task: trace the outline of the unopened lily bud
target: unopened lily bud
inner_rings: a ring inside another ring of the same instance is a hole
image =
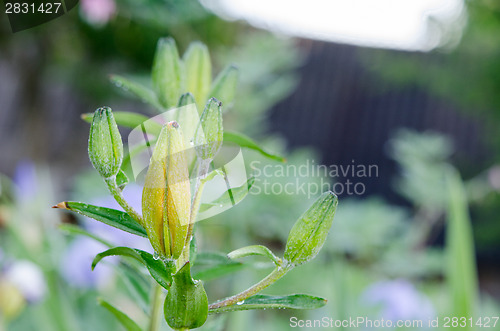
[[[108,178],[114,176],[119,172],[123,158],[123,143],[116,123],[110,107],[101,107],[95,111],[90,130],[88,149],[89,157],[93,165],[103,178]]]
[[[143,216],[146,230],[151,243],[156,253],[162,258],[169,258],[178,259],[187,241],[187,234],[191,204],[191,198],[188,165],[185,154],[185,146],[180,127],[177,122],[173,121],[163,126],[151,159],[144,186],[142,200]]]
[[[195,133],[194,142],[197,155],[202,159],[205,160],[213,159],[220,149],[223,143],[222,104],[216,98],[211,98],[208,102],[201,116],[200,121]]]
[[[309,261],[315,257],[323,246],[332,223],[338,202],[337,196],[333,192],[329,191],[322,194],[306,212],[300,217],[291,230],[287,241],[284,256],[285,260],[294,265],[299,265]]]
[[[188,92],[183,94],[180,96],[177,106],[179,108],[187,106],[195,103],[195,100],[192,94]]]
[[[212,78],[212,69],[209,52],[207,46],[200,42],[194,42],[190,44],[183,57],[185,69],[186,88],[188,92],[192,93],[197,101],[198,104],[201,108],[205,103],[209,94]]]
[[[165,300],[164,309],[165,318],[169,326],[175,329],[192,329],[200,327],[205,323],[208,315],[208,301],[207,296],[201,281],[195,281],[191,278],[190,271],[190,263],[188,262],[174,275],[172,285],[169,290]]]
[[[152,75],[153,87],[157,94],[161,104],[165,107],[168,108],[175,106],[182,87],[180,60],[175,42],[172,38],[162,38],[158,41],[153,64]]]
[[[237,67],[230,65],[223,70],[217,77],[214,82],[211,90],[209,93],[209,97],[214,97],[221,101],[227,109],[227,108],[232,106],[235,97],[238,80],[239,72]]]

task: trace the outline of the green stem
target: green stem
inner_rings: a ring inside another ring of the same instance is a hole
[[[189,260],[190,249],[189,245],[190,244],[186,245],[178,259],[175,261],[176,267],[176,271],[179,271]],[[189,239],[188,242],[190,243]]]
[[[202,180],[206,177],[211,161],[212,160],[202,160],[199,165],[199,169],[196,184],[195,186],[193,199],[191,207],[190,218],[188,227],[187,236],[188,243],[190,243],[194,225],[200,207],[203,190],[205,183],[206,182]],[[189,249],[189,245],[186,245],[186,250]],[[189,260],[189,252],[188,255]]]
[[[144,226],[144,222],[140,214],[136,212],[132,206],[130,206],[123,196],[123,195],[116,182],[116,177],[115,176],[104,179],[107,185],[110,192],[121,207],[135,220],[141,225]]]
[[[285,275],[289,271],[294,267],[291,265],[283,265],[276,268],[267,276],[259,282],[246,290],[240,293],[227,298],[216,302],[209,305],[209,310],[215,309],[223,307],[230,306],[243,301],[248,298],[256,294],[271,285]]]
[[[162,288],[160,285],[156,284],[154,289],[153,302],[152,300],[151,315],[150,324],[148,330],[149,331],[157,331],[159,328],[159,318],[161,314],[162,302],[163,304],[162,295]]]

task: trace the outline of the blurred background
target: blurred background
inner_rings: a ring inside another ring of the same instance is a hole
[[[500,3],[488,0],[362,0],[356,1],[334,0],[253,0],[80,0],[79,5],[58,19],[14,34],[3,11],[0,22],[0,330],[120,330],[109,313],[95,303],[98,296],[111,300],[136,319],[143,318],[116,263],[100,266],[91,273],[90,260],[105,247],[91,239],[70,235],[58,228],[58,224],[79,224],[114,243],[148,249],[148,243],[120,235],[94,222],[51,210],[50,206],[62,200],[88,201],[105,206],[115,206],[87,158],[88,125],[79,116],[105,105],[117,110],[155,115],[153,109],[109,83],[109,74],[120,74],[148,84],[157,38],[172,35],[182,54],[191,41],[199,40],[208,45],[216,73],[232,62],[241,70],[235,105],[224,114],[224,127],[248,134],[268,149],[288,158],[285,166],[244,150],[248,173],[267,166],[268,172],[256,177],[255,191],[235,208],[198,224],[197,237],[200,250],[226,252],[257,242],[282,253],[290,227],[323,189],[346,188],[349,182],[359,185],[357,193],[337,190],[340,201],[333,227],[322,252],[312,263],[298,268],[265,292],[270,294],[305,293],[325,297],[330,303],[315,311],[238,312],[210,318],[203,330],[289,330],[289,318],[318,319],[326,316],[338,319],[361,316],[399,320],[472,315],[476,318],[500,315],[500,97]],[[218,280],[206,280],[211,301],[245,288],[270,271],[264,267],[258,270],[246,269]],[[368,175],[356,172],[313,173],[319,164],[332,168],[373,166],[377,171]],[[265,183],[303,185],[316,191],[265,191]],[[132,184],[124,192],[133,204],[140,206],[141,188]],[[309,168],[305,177],[277,171],[286,166]]]

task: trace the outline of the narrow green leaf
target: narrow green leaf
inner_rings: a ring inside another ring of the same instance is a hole
[[[134,128],[149,120],[149,118],[141,114],[136,113],[132,112],[116,111],[118,112],[114,112],[115,119],[118,125],[129,128]]]
[[[84,203],[68,201],[69,202],[62,202],[52,207],[55,208],[66,209],[94,219],[101,222],[127,232],[140,236],[147,237],[147,234],[144,228],[140,225],[130,216],[126,213],[121,211],[109,208],[101,207]]]
[[[120,126],[128,128],[134,129],[144,123],[146,127],[145,130],[149,133],[157,136],[161,131],[162,125],[156,122],[141,114],[131,112],[113,111],[114,116],[116,123]],[[80,116],[85,122],[92,123],[93,113],[85,113]]]
[[[285,158],[279,155],[271,153],[267,151],[262,148],[249,137],[240,133],[235,132],[225,131],[223,136],[224,142],[231,142],[236,144],[244,148],[248,148],[254,150],[258,152],[262,155],[273,160],[281,162],[286,162]]]
[[[259,295],[255,295],[235,305],[213,309],[209,311],[210,314],[235,311],[258,309],[314,309],[322,307],[328,302],[325,299],[318,297],[302,294],[295,294],[291,295],[283,296]]]
[[[109,303],[99,298],[98,301],[99,305],[100,305],[105,308],[114,315],[124,328],[128,331],[141,331],[142,329],[129,317],[126,314],[119,310]]]
[[[213,83],[212,90],[209,92],[208,97],[213,97],[221,101],[226,110],[231,107],[234,101],[238,79],[239,73],[238,69],[232,65],[228,65],[217,77]]]
[[[280,259],[272,253],[270,249],[264,246],[260,245],[251,245],[253,246],[248,246],[235,250],[231,252],[227,255],[232,260],[252,255],[257,255],[266,257],[273,261],[277,266],[281,264]]]
[[[197,279],[205,280],[209,280],[222,277],[241,270],[251,266],[250,264],[245,264],[237,261],[233,261],[227,257],[227,255],[222,253],[208,252],[198,253],[196,257],[196,264],[194,269],[193,267],[193,277]]]
[[[192,42],[186,51],[183,58],[185,72],[186,90],[194,95],[195,100],[197,100],[198,107],[203,107],[207,100],[211,85],[212,79],[212,67],[209,52],[207,46],[200,42]]]
[[[166,264],[162,261],[154,258],[152,254],[138,249],[134,249],[127,247],[116,247],[97,254],[92,263],[92,271],[98,263],[105,257],[110,256],[125,256],[133,258],[141,263],[146,266],[149,272],[154,279],[163,287],[167,289],[170,287],[172,281],[171,272],[172,272],[171,268],[167,268]]]
[[[61,224],[57,227],[62,230],[75,235],[83,235],[93,239],[99,242],[108,247],[113,247],[113,245],[105,240],[93,234],[78,226],[70,224]]]
[[[110,79],[113,84],[122,89],[129,92],[134,95],[140,99],[144,102],[149,104],[158,110],[164,110],[159,101],[155,93],[150,89],[138,83],[132,81],[124,77],[117,75],[112,75]]]
[[[475,307],[478,296],[478,283],[476,271],[475,251],[474,246],[472,229],[468,211],[466,193],[460,176],[455,169],[451,168],[446,172],[446,181],[448,192],[447,225],[446,238],[446,247],[448,263],[446,271],[447,279],[451,291],[450,296],[453,316],[463,316],[467,318],[475,315]],[[466,329],[475,329],[469,327]]]
[[[228,206],[232,206],[242,201],[246,196],[253,185],[255,181],[255,177],[252,177],[247,180],[247,182],[241,186],[233,188],[227,191],[219,197],[213,201],[209,203],[202,203],[199,209],[200,213],[205,211],[213,207],[221,207],[223,208]]]

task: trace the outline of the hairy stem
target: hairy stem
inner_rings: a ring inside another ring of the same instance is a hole
[[[215,309],[223,307],[230,306],[243,301],[248,298],[256,294],[271,285],[285,275],[289,271],[294,267],[291,265],[283,265],[276,268],[267,276],[259,282],[246,290],[240,293],[227,298],[216,302],[209,305],[209,310]]]
[[[112,177],[104,179],[106,183],[110,192],[121,207],[135,220],[141,225],[144,226],[144,222],[140,214],[136,212],[132,206],[130,206],[123,196],[123,195],[116,182],[116,177]]]
[[[161,314],[161,310],[163,301],[162,298],[162,288],[160,285],[156,284],[154,290],[153,299],[151,309],[151,317],[149,326],[148,331],[157,331],[159,328],[159,318]]]

